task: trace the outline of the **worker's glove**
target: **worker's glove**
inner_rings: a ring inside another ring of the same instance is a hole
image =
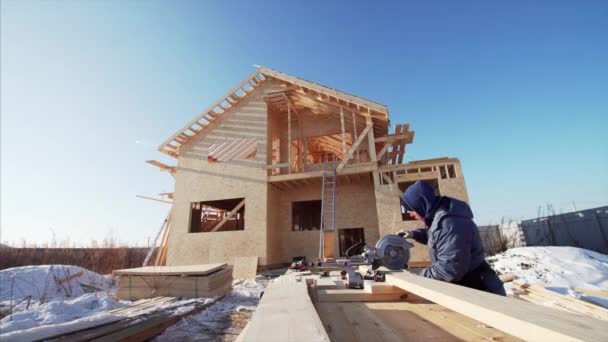
[[[405,230],[401,230],[396,234],[404,239],[413,238],[413,232]]]

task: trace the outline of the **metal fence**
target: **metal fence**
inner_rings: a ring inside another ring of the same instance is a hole
[[[583,248],[606,254],[608,254],[608,206],[550,216],[536,219],[524,220],[521,223],[521,227],[527,246],[570,246]]]

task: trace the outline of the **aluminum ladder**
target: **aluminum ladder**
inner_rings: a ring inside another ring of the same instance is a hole
[[[336,158],[334,154],[329,157],[326,153],[324,156],[324,163],[322,177],[321,209],[320,226],[320,237],[319,260],[323,262],[324,256],[324,231],[335,231],[336,222],[336,171],[335,164]],[[328,224],[326,227],[326,219]]]

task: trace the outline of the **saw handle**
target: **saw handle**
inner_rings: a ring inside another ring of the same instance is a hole
[[[347,257],[352,257],[358,249],[362,248],[362,247],[366,246],[366,243],[364,242],[358,242],[347,249],[345,253]]]

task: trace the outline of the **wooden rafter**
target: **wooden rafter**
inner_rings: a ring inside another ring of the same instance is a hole
[[[386,129],[388,122],[388,110],[386,106],[375,102],[296,77],[263,67],[260,67],[234,88],[228,92],[183,128],[160,145],[159,151],[173,157],[178,158],[181,147],[188,142],[195,136],[206,131],[210,124],[215,122],[227,112],[233,109],[237,103],[270,78],[275,79],[282,83],[291,85],[291,91],[298,94],[299,99],[292,101],[291,111],[297,112],[296,102],[302,101],[304,106],[310,108],[314,112],[334,113],[335,116],[340,115],[334,110],[324,110],[332,107],[353,112],[353,122],[355,122],[354,115],[370,116],[374,118],[374,128],[378,134],[383,134],[382,129]],[[289,104],[284,105],[277,102],[278,106],[289,110]],[[346,116],[344,120],[346,125]]]
[[[145,162],[148,163],[159,168],[160,168],[161,171],[166,171],[172,174],[174,174],[176,171],[176,167],[174,166],[170,166],[158,161],[154,160],[149,160]]]

